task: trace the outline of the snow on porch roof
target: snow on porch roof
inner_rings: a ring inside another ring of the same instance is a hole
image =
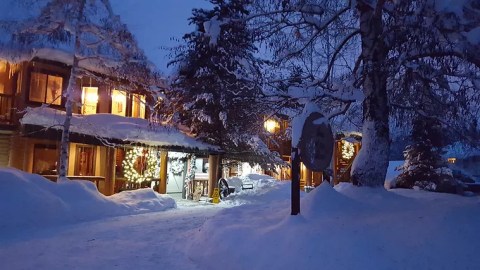
[[[172,127],[149,125],[148,120],[137,118],[124,117],[111,114],[104,114],[82,115],[74,114],[72,118],[70,132],[79,134],[91,136],[104,139],[113,139],[120,140],[126,143],[136,143],[145,145],[169,148],[178,147],[188,150],[193,150],[211,152],[219,151],[218,147],[201,142],[187,135]],[[38,107],[36,108],[28,108],[26,113],[20,121],[22,125],[35,125],[58,130],[62,130],[65,117],[65,112],[46,107]]]

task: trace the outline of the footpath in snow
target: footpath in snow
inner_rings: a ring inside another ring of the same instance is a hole
[[[480,198],[409,190],[392,190],[360,188],[345,184],[333,188],[325,183],[309,193],[302,193],[301,215],[290,217],[290,182],[278,182],[266,176],[253,175],[229,180],[230,185],[236,187],[247,181],[254,184],[254,189],[241,191],[230,196],[218,205],[198,204],[182,201],[175,203],[170,197],[143,190],[106,197],[99,194],[90,184],[76,181],[64,184],[44,183],[41,177],[13,170],[0,170],[0,261],[4,269],[233,269],[480,269]],[[5,217],[13,218],[6,222]]]

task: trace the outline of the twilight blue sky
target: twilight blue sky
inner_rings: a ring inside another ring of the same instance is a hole
[[[122,21],[126,23],[137,39],[141,48],[143,48],[149,59],[157,65],[158,69],[168,74],[167,64],[168,60],[168,51],[161,48],[175,46],[178,42],[170,40],[173,37],[180,39],[186,33],[191,31],[195,28],[188,24],[188,19],[191,15],[192,8],[207,8],[211,7],[210,3],[205,0],[111,0],[115,13],[121,16]]]

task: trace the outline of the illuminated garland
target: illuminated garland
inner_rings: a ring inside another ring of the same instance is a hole
[[[131,150],[127,151],[126,156],[122,163],[124,167],[124,175],[127,180],[131,182],[135,182],[139,183],[151,180],[159,172],[156,172],[159,166],[158,162],[158,158],[155,150],[151,150],[145,153],[144,149],[141,147],[136,147]],[[139,173],[135,168],[135,164],[139,157],[143,157],[146,159],[147,165],[145,170]]]
[[[191,154],[190,159],[190,165],[187,176],[186,175],[185,182],[185,186],[187,187],[189,182],[193,180],[194,180],[195,176],[196,166],[196,156],[193,154]]]
[[[342,148],[341,152],[343,160],[344,159],[349,160],[353,157],[355,152],[354,145],[354,144],[347,141],[343,141]]]

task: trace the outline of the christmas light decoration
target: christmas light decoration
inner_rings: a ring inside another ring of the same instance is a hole
[[[190,159],[190,169],[189,167],[188,173],[185,179],[185,185],[187,186],[190,181],[194,180],[195,176],[196,166],[196,158],[195,154],[191,154]]]
[[[153,177],[154,179],[158,174],[159,163],[158,152],[152,149],[148,151],[141,147],[136,147],[131,150],[127,151],[125,158],[123,161],[124,171],[125,178],[129,181],[139,183],[146,181],[150,181]]]
[[[342,151],[341,149],[342,158],[346,160],[351,160],[349,159],[353,158],[355,152],[354,145],[353,143],[346,141],[342,141]]]

